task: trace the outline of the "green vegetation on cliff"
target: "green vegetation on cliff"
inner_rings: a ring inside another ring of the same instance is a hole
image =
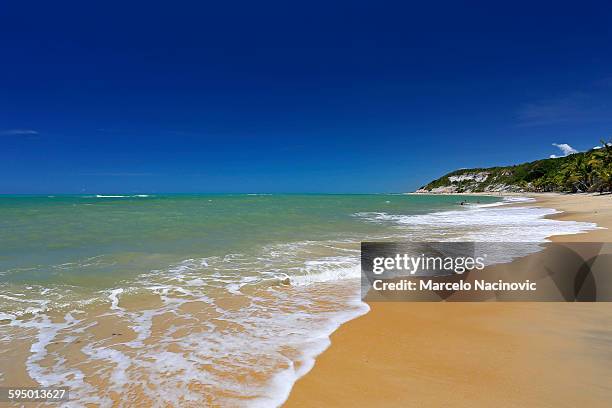
[[[561,192],[612,191],[612,144],[601,141],[603,146],[585,152],[577,153],[562,157],[545,159],[511,166],[484,168],[463,169],[454,171],[439,178],[422,187],[418,191],[441,192],[471,192],[504,191]]]

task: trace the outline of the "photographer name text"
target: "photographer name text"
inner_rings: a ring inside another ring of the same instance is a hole
[[[476,280],[472,282],[467,282],[463,280],[452,282],[441,282],[434,279],[426,279],[416,280],[402,279],[398,281],[390,281],[381,279],[373,280],[372,286],[374,290],[379,291],[473,291],[537,291],[537,283],[529,280],[521,282],[504,282],[500,280],[495,282],[491,282],[483,280]]]

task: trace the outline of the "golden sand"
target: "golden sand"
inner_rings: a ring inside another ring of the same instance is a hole
[[[398,406],[437,407],[441,406],[490,407],[541,407],[610,406],[612,369],[612,304],[534,303],[373,303],[371,312],[344,325],[332,335],[332,346],[318,357],[314,369],[297,382],[286,404],[290,407]],[[122,321],[108,312],[108,305],[91,310],[87,320],[97,324],[68,343],[61,337],[48,348],[64,347],[62,355],[69,356],[71,366],[80,366],[88,383],[102,389],[109,384],[103,367],[88,362],[81,350],[83,343],[94,340],[126,353],[131,351],[120,344],[136,339],[136,333]],[[594,222],[612,229],[612,196],[538,196],[537,205],[565,210],[555,218]],[[25,361],[30,354],[31,341],[14,341],[1,358],[12,366],[3,379],[4,384],[37,385],[25,371]],[[151,346],[173,324],[177,323],[177,316],[161,315],[154,318],[151,337],[145,341],[145,347]],[[555,237],[559,241],[612,241],[612,230],[602,229],[585,234]],[[215,318],[216,312],[202,302],[188,302],[180,307],[204,322]],[[144,310],[159,307],[159,298],[150,297],[131,297],[129,302],[122,301],[121,306],[127,310]],[[151,402],[136,384],[128,397],[134,406],[151,406]],[[197,384],[192,385],[204,397],[196,406],[214,405],[212,390]],[[514,261],[509,267],[520,268],[539,254]],[[244,378],[261,381],[254,372],[243,372]],[[127,398],[111,392],[110,397],[116,403]],[[227,303],[226,307],[241,307]],[[174,336],[185,335],[180,330]]]
[[[290,407],[324,406],[329,407],[445,407],[609,407],[612,403],[612,303],[381,303],[371,302],[369,313],[344,325],[331,336],[332,346],[320,356],[311,372],[297,382],[285,406]],[[612,196],[538,194],[535,205],[563,210],[556,219],[594,222],[606,228],[582,234],[553,237],[554,241],[572,242],[589,241],[612,242]],[[509,268],[520,268],[541,254],[535,254],[513,262]]]

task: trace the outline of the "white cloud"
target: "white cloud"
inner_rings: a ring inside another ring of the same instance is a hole
[[[1,136],[2,135],[38,135],[39,133],[38,131],[30,129],[7,129],[9,130],[0,131]]]
[[[593,147],[593,149],[597,150],[602,148],[604,146],[600,145],[596,145],[598,146]],[[612,143],[606,143],[606,146],[612,146]]]
[[[576,153],[578,153],[579,152],[568,144],[564,143],[559,144],[557,143],[553,143],[552,145],[560,149],[563,153],[561,157]],[[555,158],[559,156],[553,155],[551,155],[551,158]]]

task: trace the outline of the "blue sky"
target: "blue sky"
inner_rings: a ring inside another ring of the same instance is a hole
[[[212,2],[3,2],[0,7],[0,193],[217,192],[398,192],[412,190],[452,169],[517,163],[563,153],[553,145],[565,143],[580,151],[592,147],[602,138],[612,138],[612,6],[603,2],[560,3],[436,2],[264,2],[242,1]]]

